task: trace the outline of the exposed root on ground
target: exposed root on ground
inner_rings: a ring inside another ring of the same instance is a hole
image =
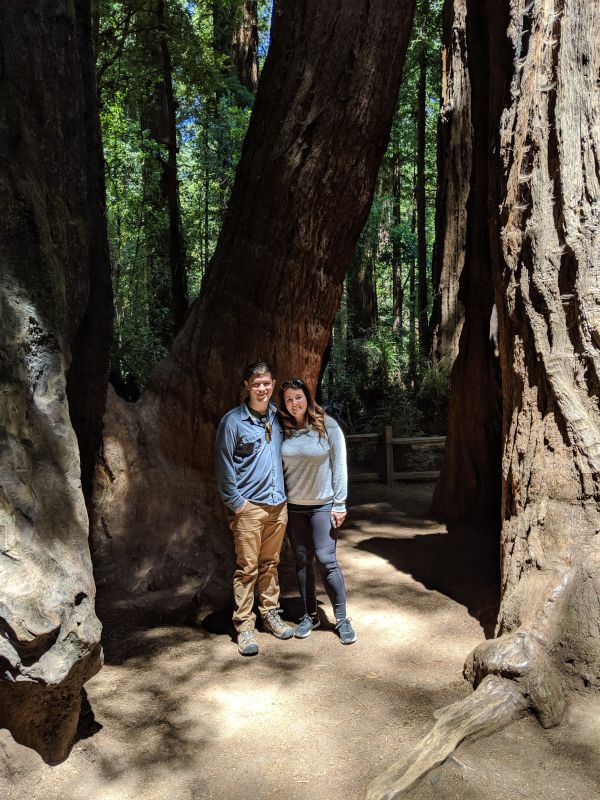
[[[445,761],[462,741],[468,737],[483,736],[493,732],[524,715],[528,706],[527,700],[519,689],[512,681],[490,675],[484,679],[475,693],[463,700],[446,707],[438,713],[438,720],[433,728],[406,758],[401,759],[371,783],[366,794],[367,800],[389,800],[402,797],[428,772]]]
[[[394,800],[405,796],[416,783],[430,771],[444,762],[465,739],[488,736],[532,710],[546,729],[560,724],[566,707],[565,693],[560,674],[551,657],[550,650],[563,608],[574,580],[575,568],[560,565],[552,572],[540,603],[527,626],[479,645],[466,660],[464,674],[477,689],[472,695],[437,712],[437,721],[433,728],[408,755],[400,759],[372,782],[367,790],[366,800]]]

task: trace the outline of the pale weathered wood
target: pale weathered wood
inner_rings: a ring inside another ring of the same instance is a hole
[[[444,762],[464,739],[487,736],[526,714],[528,703],[519,687],[511,681],[495,676],[487,676],[477,690],[466,698],[443,709],[436,714],[437,721],[433,728],[416,746],[409,754],[394,764],[370,784],[366,793],[366,800],[392,800],[406,796],[412,787],[432,769]]]
[[[46,761],[55,762],[66,758],[76,736],[83,684],[101,668],[100,623],[94,611],[95,585],[88,543],[89,528],[81,480],[89,489],[104,407],[110,324],[110,281],[101,174],[101,156],[89,0],[63,4],[9,0],[0,4],[0,51],[2,55],[0,147],[0,344],[0,634],[0,728],[8,728],[18,743],[35,748]],[[80,447],[71,422],[76,419]]]

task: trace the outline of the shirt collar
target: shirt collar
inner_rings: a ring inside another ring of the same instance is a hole
[[[245,401],[240,404],[240,412],[242,419],[246,420],[251,419],[255,419],[250,412],[248,407]],[[269,414],[269,420],[272,421],[276,413],[277,408],[273,402],[269,402],[268,408]]]

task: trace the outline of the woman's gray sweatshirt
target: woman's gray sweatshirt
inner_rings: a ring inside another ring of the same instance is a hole
[[[317,431],[305,428],[293,432],[289,437],[285,437],[282,446],[282,457],[286,490],[289,503],[300,505],[322,505],[333,500],[333,511],[346,512],[347,480],[346,449],[344,435],[338,424],[332,418],[325,416],[326,437],[320,437]]]

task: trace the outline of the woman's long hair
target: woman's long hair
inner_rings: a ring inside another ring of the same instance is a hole
[[[299,378],[293,378],[282,382],[279,391],[279,406],[278,415],[285,436],[289,438],[296,429],[296,422],[293,416],[287,411],[284,394],[287,389],[297,389],[303,392],[307,402],[306,422],[309,429],[317,430],[319,437],[326,437],[325,418],[325,412],[323,408],[316,403],[309,388],[303,380]]]

